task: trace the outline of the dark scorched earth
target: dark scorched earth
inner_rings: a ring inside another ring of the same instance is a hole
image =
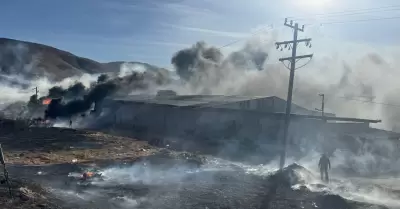
[[[116,208],[169,209],[263,209],[286,208],[313,209],[317,208],[326,209],[350,209],[381,208],[385,207],[346,200],[339,196],[323,192],[312,192],[302,185],[297,189],[291,188],[296,184],[303,183],[297,172],[308,173],[306,169],[296,164],[292,164],[280,172],[273,172],[269,175],[261,176],[248,173],[245,169],[233,164],[218,166],[207,163],[207,159],[193,159],[190,155],[177,158],[171,157],[165,159],[165,154],[162,158],[151,156],[129,163],[122,163],[110,165],[100,165],[104,168],[98,168],[102,174],[102,178],[84,184],[77,180],[73,180],[71,170],[76,171],[75,176],[89,168],[88,166],[70,165],[63,165],[40,167],[30,167],[28,173],[28,168],[22,167],[16,167],[10,168],[14,173],[18,172],[23,176],[33,172],[43,172],[43,175],[35,175],[35,180],[45,186],[51,194],[61,201],[64,208],[80,208],[85,209],[94,208],[101,209]],[[206,162],[200,166],[199,161]]]

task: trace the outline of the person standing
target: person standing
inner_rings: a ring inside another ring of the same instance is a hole
[[[329,178],[328,169],[331,169],[331,166],[330,161],[327,155],[326,154],[322,154],[321,158],[320,158],[318,166],[319,166],[320,170],[321,180],[327,182],[329,181]]]

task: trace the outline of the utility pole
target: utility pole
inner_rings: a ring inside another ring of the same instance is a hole
[[[315,110],[320,111],[322,113],[322,117],[324,117],[324,113],[325,99],[325,95],[323,94],[319,94],[319,96],[320,96],[322,101],[321,105],[321,109],[315,108]]]
[[[36,91],[35,92],[36,98],[38,98],[38,92],[39,94],[38,87],[36,87],[32,89]]]
[[[282,46],[283,44],[286,49],[289,45],[289,50],[292,49],[292,57],[282,58],[278,59],[282,62],[286,61],[290,61],[290,73],[288,90],[286,106],[286,111],[284,125],[284,129],[282,145],[282,149],[280,159],[280,169],[282,170],[285,165],[287,145],[288,132],[290,123],[291,108],[294,78],[296,67],[296,62],[301,59],[306,58],[312,58],[313,54],[297,56],[297,45],[301,42],[305,42],[307,46],[311,48],[311,44],[310,43],[311,39],[298,39],[298,31],[304,32],[304,24],[300,29],[298,23],[293,24],[292,19],[289,24],[286,17],[284,25],[293,29],[294,29],[293,40],[291,41],[276,42],[276,48],[283,50]]]

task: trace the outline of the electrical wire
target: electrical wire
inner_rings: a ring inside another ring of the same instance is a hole
[[[361,9],[356,9],[339,12],[324,13],[308,15],[304,16],[295,16],[287,17],[288,19],[299,20],[307,20],[306,16],[307,17],[311,17],[307,19],[310,19],[315,16],[324,17],[336,17],[352,15],[361,14],[365,14],[373,12],[399,11],[400,11],[400,5],[391,5],[393,6],[376,7]],[[341,24],[348,23],[364,22],[383,20],[396,19],[400,19],[400,16],[395,16],[393,17],[372,18],[366,19],[351,20],[343,21],[333,21],[318,23],[319,26],[320,25]],[[264,31],[267,29],[266,31],[272,30],[273,28],[271,23],[267,28],[262,28],[249,35],[252,36],[256,35]],[[234,41],[228,43],[220,47],[217,48],[220,49],[236,44],[244,40],[246,40],[246,38],[242,39],[238,39]],[[304,24],[309,26],[312,25],[317,25],[317,24],[313,23],[315,24]],[[279,20],[283,20],[286,18],[279,18]]]
[[[305,19],[308,17],[314,17],[318,16],[322,17],[327,16],[344,16],[358,14],[365,14],[367,13],[378,12],[393,11],[400,10],[400,5],[394,5],[390,6],[380,7],[361,9],[356,9],[338,12],[324,13],[315,14],[300,16],[296,16],[286,17],[289,19],[298,20]]]
[[[355,97],[351,97],[341,96],[331,95],[325,94],[325,98],[327,102],[328,100],[336,98],[338,99],[341,99],[349,101],[353,101],[363,103],[374,104],[378,105],[389,106],[393,107],[400,108],[400,104],[395,104],[382,102],[378,102],[365,100],[358,99]]]
[[[291,70],[288,64],[287,66],[283,61],[282,64],[289,70]]]
[[[351,98],[340,96],[336,98],[339,98],[351,101],[355,101],[365,103],[367,103],[381,105],[387,106],[398,107],[400,108],[400,104],[394,104],[381,102],[367,101],[354,98]]]
[[[311,62],[312,61],[312,57],[308,60],[309,61],[299,67],[295,68],[295,70],[296,70],[305,66]]]
[[[337,19],[336,17],[343,19],[345,18],[349,18],[350,16],[355,17],[356,17],[363,14],[372,14],[369,12],[364,12],[360,13],[355,13],[343,15],[339,15],[325,16],[321,18],[321,17],[306,18],[292,19],[295,21],[301,20],[306,21],[308,20],[313,21],[328,21]],[[393,10],[390,11],[400,11],[400,7],[399,9]]]
[[[305,66],[311,62],[312,58],[311,58],[307,61],[308,62],[304,64],[299,67],[298,67],[294,69],[296,70]],[[287,66],[283,61],[282,63],[287,69],[291,70],[288,64]],[[301,60],[299,59],[300,60],[296,60],[295,63],[296,63]]]
[[[353,20],[335,21],[319,22],[321,23],[304,24],[308,26],[317,25],[322,25],[341,24],[350,23],[365,22],[374,21],[385,20],[396,19],[400,19],[400,16],[394,16],[392,17],[388,17],[372,18]],[[234,41],[233,41],[224,45],[218,48],[220,49],[233,45],[247,39],[239,39]],[[251,36],[253,36],[265,31],[265,28],[263,29],[258,30],[250,35]],[[400,6],[392,6],[398,8],[395,10],[399,10],[400,12]],[[273,29],[270,25],[268,29],[267,27],[267,31],[271,30]],[[335,13],[327,13],[327,15],[333,14],[337,14]],[[352,10],[355,11],[363,11],[361,10]],[[388,8],[386,7],[380,7],[383,8]],[[375,8],[378,9],[380,8]],[[354,14],[356,13],[351,13]]]
[[[374,12],[400,11],[400,5],[392,6],[372,8],[365,9],[351,10],[340,12],[336,12],[321,14],[315,14],[311,16],[330,17],[328,16],[335,17],[346,16],[360,14],[366,14]],[[396,19],[400,19],[400,16],[392,16],[394,17],[389,17],[371,18],[354,20],[338,21],[334,21],[318,23],[318,25],[343,24],[348,23],[366,22],[373,21],[385,20]],[[334,97],[346,100],[372,104],[396,107],[400,108],[400,104],[395,104],[380,102],[369,101],[346,97],[340,96],[336,96]],[[222,46],[222,48],[232,45],[244,40],[245,39],[239,39]],[[306,16],[300,17],[296,17],[288,17],[288,19],[298,20],[305,19]],[[307,63],[295,69],[302,68],[311,62],[313,58],[310,58]],[[253,36],[263,31],[259,30],[251,35]],[[286,68],[290,70],[289,65],[283,64]],[[317,25],[315,24],[306,24],[309,25]],[[269,30],[273,30],[270,27]]]
[[[339,24],[349,23],[364,22],[372,21],[385,20],[396,19],[400,19],[400,16],[395,16],[393,17],[387,17],[375,18],[365,19],[353,20],[343,21],[339,21],[325,22],[319,23],[317,24],[322,25]],[[312,25],[316,25],[314,24],[309,24]]]

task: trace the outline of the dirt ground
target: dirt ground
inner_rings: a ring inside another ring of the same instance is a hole
[[[142,158],[151,159],[156,164],[165,164],[164,160],[168,158],[175,159],[184,159],[191,164],[200,164],[201,157],[187,153],[179,153],[153,147],[146,142],[126,137],[115,136],[92,131],[56,128],[29,128],[23,125],[14,125],[9,122],[5,123],[0,121],[0,139],[10,173],[13,198],[9,197],[7,183],[0,184],[0,208],[32,209],[68,209],[77,207],[67,207],[63,201],[55,197],[39,185],[34,183],[40,178],[45,181],[52,181],[52,176],[58,181],[70,171],[84,164],[94,165],[109,161],[134,161]],[[329,209],[344,208],[349,209],[372,208],[372,205],[367,205],[346,201],[338,196],[311,192],[306,189],[294,191],[289,183],[293,180],[295,168],[287,168],[287,173],[280,174],[266,178],[247,174],[243,169],[223,171],[205,170],[189,174],[176,184],[167,184],[158,186],[155,190],[147,188],[146,197],[150,199],[142,204],[143,208],[208,208],[212,209],[231,208],[288,208],[309,209],[318,208]],[[136,196],[137,185],[128,184],[104,188],[100,188],[105,198],[98,199],[99,203],[96,207],[88,206],[82,208],[108,208],[103,201],[115,194]],[[38,171],[52,175],[37,175]],[[373,206],[373,208],[386,208],[379,206]],[[290,180],[284,180],[285,175]]]
[[[12,190],[13,198],[10,198],[7,184],[3,181],[0,185],[0,208],[10,208],[23,209],[40,208],[44,209],[57,208],[61,208],[55,199],[38,185],[33,184],[33,179],[22,180],[22,176],[15,175],[20,172],[13,172],[14,168],[18,166],[53,166],[62,165],[63,169],[69,163],[72,167],[76,164],[92,164],[105,161],[133,161],[138,158],[148,156],[158,152],[158,149],[151,146],[146,142],[124,137],[114,136],[98,132],[59,128],[46,128],[28,127],[23,124],[19,124],[14,121],[8,121],[0,120],[0,141],[4,154],[6,164],[10,172],[10,179]],[[4,180],[2,169],[0,172],[0,180]]]
[[[14,180],[14,179],[10,181],[12,196],[10,196],[9,189],[5,184],[0,185],[0,208],[19,209],[63,209],[62,204],[59,200],[51,198],[51,195],[50,195],[38,185],[34,184],[29,180]]]
[[[0,130],[0,141],[5,155],[6,163],[11,164],[40,165],[48,164],[75,163],[91,162],[101,160],[132,159],[139,157],[151,155],[152,153],[157,152],[157,148],[150,146],[146,142],[124,137],[119,137],[97,132],[70,129],[50,128],[24,128],[17,131]]]

